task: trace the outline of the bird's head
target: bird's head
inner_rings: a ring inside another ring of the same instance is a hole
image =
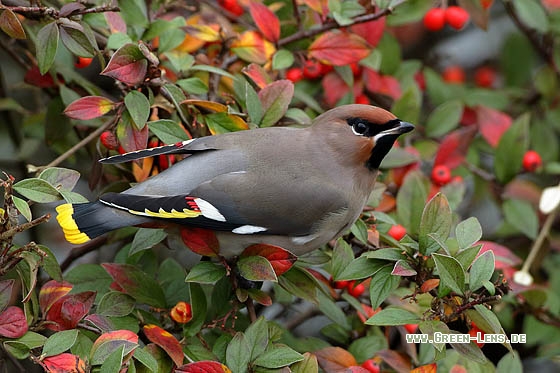
[[[370,170],[378,169],[381,162],[393,145],[396,139],[402,134],[412,131],[415,127],[407,122],[401,120],[391,113],[381,108],[369,105],[354,104],[342,106],[329,110],[315,119],[312,127],[313,131],[321,131],[320,136],[327,136],[329,144],[335,148],[340,155],[352,161],[362,163]]]

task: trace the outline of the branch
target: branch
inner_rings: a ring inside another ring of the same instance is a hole
[[[84,9],[77,9],[73,11],[69,14],[62,16],[59,10],[51,7],[41,7],[11,6],[1,6],[0,9],[8,9],[15,13],[22,14],[26,16],[47,16],[56,19],[63,18],[71,16],[89,14],[93,13],[114,12],[120,12],[120,8],[115,6],[103,6],[95,7]]]
[[[62,271],[64,272],[75,260],[80,258],[88,253],[94,251],[107,242],[107,236],[101,236],[103,237],[96,238],[81,246],[74,248],[66,258],[60,265]]]
[[[28,229],[29,229],[42,223],[49,220],[51,216],[50,214],[45,214],[40,217],[33,220],[29,222],[19,225],[4,232],[0,234],[0,240],[4,240],[12,237],[16,234]]]

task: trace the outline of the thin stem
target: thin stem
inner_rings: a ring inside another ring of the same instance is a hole
[[[246,308],[247,306],[248,313],[251,323],[254,323],[257,319],[255,308],[253,301],[251,298],[248,298],[245,302]]]
[[[29,222],[19,225],[4,232],[0,234],[0,240],[4,240],[12,237],[16,234],[28,229],[29,229],[42,223],[50,219],[51,215],[49,214],[45,214],[40,217],[33,220]]]
[[[546,237],[549,235],[551,227],[558,213],[558,208],[557,208],[547,216],[542,228],[532,246],[528,256],[525,261],[521,269],[522,272],[528,272],[540,249]]]
[[[0,6],[0,8],[7,9],[19,14],[35,16],[48,16],[54,19],[61,18],[60,11],[54,8],[48,7],[36,6],[32,7],[22,6]],[[101,6],[84,9],[79,9],[64,17],[72,16],[89,14],[93,13],[114,12],[120,12],[120,8],[115,6]]]

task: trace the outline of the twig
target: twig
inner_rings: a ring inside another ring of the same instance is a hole
[[[466,161],[462,163],[467,169],[484,180],[487,181],[494,181],[496,177],[492,174]]]
[[[557,75],[560,76],[560,71],[554,60],[553,54],[553,50],[552,46],[547,45],[539,38],[539,34],[533,29],[524,24],[519,18],[515,11],[512,1],[504,1],[503,3],[507,13],[515,24],[525,35],[530,41],[533,47],[541,56],[545,60],[548,65],[552,67]]]
[[[60,265],[62,271],[64,272],[75,260],[80,258],[88,253],[94,251],[107,242],[107,236],[103,236],[94,239],[83,245],[78,247],[74,248],[70,253]]]
[[[48,164],[44,166],[37,167],[31,166],[27,166],[30,168],[30,172],[38,172],[44,169],[51,167],[57,166],[72,155],[81,148],[97,137],[113,124],[115,120],[110,120],[104,124],[91,133],[60,156]]]
[[[245,302],[246,308],[247,306],[248,313],[251,323],[254,323],[257,319],[255,308],[253,301],[251,298],[248,298]]]
[[[548,215],[538,235],[531,248],[528,256],[525,260],[520,272],[528,272],[542,245],[545,239],[549,234],[553,223],[558,213],[558,209],[556,209]]]
[[[12,237],[16,234],[28,229],[29,229],[42,223],[49,220],[51,216],[50,214],[45,214],[40,217],[33,220],[29,222],[19,225],[4,232],[0,234],[0,240],[4,240]]]
[[[2,6],[1,8],[10,10],[16,13],[22,14],[28,16],[48,16],[54,19],[58,19],[61,18],[60,11],[54,8],[50,7],[43,7],[9,6]],[[120,12],[120,8],[115,6],[101,6],[84,9],[77,9],[68,16],[82,15],[94,13],[113,12]]]
[[[303,31],[303,25],[301,21],[301,17],[300,17],[298,5],[297,0],[292,0],[293,13],[296,21],[297,27],[299,31]]]

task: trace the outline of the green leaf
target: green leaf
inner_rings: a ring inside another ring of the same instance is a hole
[[[388,25],[392,26],[396,26],[406,24],[410,24],[421,20],[426,12],[433,6],[433,2],[430,0],[409,0],[394,8],[394,12],[391,12],[387,18]]]
[[[333,278],[336,280],[351,280],[362,279],[368,277],[372,275],[382,268],[386,263],[380,260],[369,259],[365,256],[362,256],[351,261],[348,265],[344,267],[342,272],[336,277]]]
[[[388,348],[387,340],[380,335],[368,335],[353,341],[348,348],[348,352],[352,354],[358,362],[367,360],[376,355],[377,352],[382,350]]]
[[[412,164],[418,162],[419,158],[404,149],[400,147],[392,147],[388,154],[382,161],[380,167],[383,169],[400,167]]]
[[[32,213],[30,208],[27,202],[24,200],[16,196],[12,196],[12,200],[14,204],[17,209],[21,214],[21,215],[25,217],[27,221],[31,221],[32,219]]]
[[[43,251],[47,255],[43,257],[43,262],[41,266],[47,273],[51,278],[60,282],[63,281],[61,268],[54,253],[47,247],[43,245],[38,245],[39,249]]]
[[[235,80],[235,76],[224,70],[213,66],[205,65],[196,65],[191,67],[189,70],[192,71],[204,71],[224,76]]]
[[[299,373],[318,372],[319,370],[318,364],[316,356],[308,352],[304,353],[304,358],[301,362],[296,363],[290,367],[292,373]]]
[[[339,280],[340,276],[354,259],[354,254],[349,244],[340,237],[337,241],[332,253],[331,272],[332,275],[335,280]]]
[[[178,72],[186,71],[190,69],[194,64],[195,60],[193,56],[185,52],[175,51],[171,51],[164,54],[168,59],[174,69]]]
[[[243,122],[243,120],[239,121],[232,119],[232,116],[226,113],[212,113],[204,116],[204,120],[206,124],[209,128],[214,134],[219,134],[231,132],[238,131],[246,129],[246,123]],[[243,126],[239,125],[242,124]]]
[[[279,277],[279,284],[286,290],[293,295],[316,304],[318,303],[317,294],[317,289],[310,275],[305,271],[293,265],[290,270]]]
[[[189,139],[188,135],[180,125],[172,120],[162,119],[163,120],[152,121],[147,123],[148,127],[152,133],[158,137],[164,144],[174,144],[178,142],[184,141]]]
[[[77,339],[78,333],[78,329],[74,329],[70,330],[60,331],[52,335],[46,340],[43,348],[42,355],[46,357],[57,355],[62,353],[68,350],[73,346]]]
[[[368,325],[389,326],[411,324],[418,324],[421,320],[419,316],[407,310],[393,306],[389,306],[374,315],[364,323]]]
[[[518,352],[514,351],[503,356],[500,360],[497,365],[496,373],[523,373],[523,366]]]
[[[42,179],[48,182],[57,189],[61,189],[71,191],[75,186],[79,180],[81,174],[77,171],[69,169],[56,167],[52,167],[42,171],[39,175],[38,178]]]
[[[438,137],[447,133],[457,127],[462,116],[463,108],[463,104],[458,100],[450,100],[436,107],[429,116],[426,123],[426,134],[431,137]]]
[[[80,264],[68,271],[65,276],[65,280],[73,284],[73,291],[76,293],[87,291],[97,291],[97,301],[101,299],[101,295],[106,292],[112,282],[112,278],[108,274],[99,264]]]
[[[137,128],[141,130],[145,125],[149,117],[150,111],[150,104],[148,100],[145,95],[138,91],[133,90],[128,93],[124,98],[124,102],[127,109],[133,121]]]
[[[248,114],[252,124],[259,126],[261,122],[263,116],[263,112],[261,103],[258,95],[254,89],[249,83],[245,81],[245,101],[247,109]]]
[[[59,190],[60,194],[67,203],[86,203],[90,201],[85,198],[81,194],[69,191],[63,190]]]
[[[471,217],[459,223],[456,228],[455,231],[456,238],[460,249],[465,249],[469,247],[481,239],[482,235],[482,228],[477,218]]]
[[[286,112],[294,94],[294,86],[292,82],[288,80],[279,80],[269,84],[261,90],[258,94],[259,99],[262,105],[263,115],[261,123],[261,127],[268,127],[273,125],[283,117]]]
[[[129,315],[134,309],[135,303],[134,299],[130,296],[126,294],[119,292],[114,291],[110,291],[103,296],[97,307],[96,313],[103,315],[103,316],[118,317]]]
[[[479,328],[486,333],[497,334],[503,333],[503,330],[499,321],[496,315],[490,310],[483,305],[475,305],[474,309],[470,309],[465,311],[470,320],[476,324],[478,328]]]
[[[204,94],[208,92],[208,87],[200,78],[194,77],[190,77],[192,78],[181,79],[176,82],[177,86],[178,85],[189,94],[200,95]]]
[[[125,347],[124,345],[120,345],[111,352],[101,364],[100,372],[103,373],[116,372],[120,371],[123,361]]]
[[[507,222],[528,237],[534,240],[537,237],[539,224],[537,215],[531,204],[526,201],[515,199],[509,199],[504,202],[502,206],[505,218]]]
[[[267,351],[254,360],[253,364],[267,368],[271,369],[284,367],[305,359],[302,355],[291,348],[287,346],[279,346],[281,347],[274,348]]]
[[[526,113],[517,118],[508,130],[502,136],[497,146],[494,167],[496,175],[499,181],[505,184],[515,177],[521,168],[523,157],[529,146],[529,134],[530,114]]]
[[[145,348],[137,348],[134,352],[134,356],[133,354],[134,359],[138,361],[148,369],[152,372],[156,373],[157,371],[158,373],[158,363],[156,359],[147,351],[147,347],[143,347]]]
[[[422,333],[428,335],[429,339],[434,340],[434,333],[438,332],[444,334],[450,334],[450,329],[446,324],[441,321],[437,320],[427,320],[423,321],[419,324],[419,328]],[[446,344],[442,342],[434,342],[432,343],[437,350],[442,351]]]
[[[68,50],[77,56],[86,57],[94,57],[97,47],[94,43],[96,39],[90,40],[86,34],[86,31],[83,24],[65,19],[64,18],[60,26],[60,38]]]
[[[318,292],[319,306],[320,311],[327,317],[336,324],[347,331],[350,332],[352,328],[346,317],[345,313],[342,310],[332,299],[331,297],[326,295],[322,292]]]
[[[251,362],[265,351],[269,343],[268,323],[265,318],[261,316],[245,330],[245,338],[249,346],[251,346],[250,357]]]
[[[451,231],[452,223],[452,212],[446,197],[441,193],[437,193],[428,203],[423,211],[419,231],[419,251],[424,255],[429,255],[438,250],[439,246],[429,235],[435,236],[444,241],[447,239]]]
[[[364,244],[368,244],[368,228],[366,224],[363,220],[359,219],[352,225],[351,230],[352,234],[361,242]]]
[[[459,262],[464,269],[468,269],[471,265],[473,261],[476,257],[480,251],[482,247],[482,243],[478,245],[469,247],[458,252],[455,256],[455,257]]]
[[[240,275],[246,279],[252,281],[277,281],[277,277],[271,264],[267,259],[261,256],[250,256],[241,258],[237,263]]]
[[[37,59],[39,70],[42,75],[46,74],[51,67],[54,61],[58,47],[59,31],[56,22],[50,22],[38,31],[36,46]]]
[[[547,32],[549,28],[549,24],[547,16],[545,11],[541,5],[537,1],[533,0],[513,0],[513,4],[517,15],[523,24],[532,28],[543,34]]]
[[[427,180],[421,172],[417,171],[410,171],[405,177],[404,181],[397,195],[397,214],[400,222],[407,228],[407,232],[411,235],[415,235],[418,234],[420,223],[424,208],[424,202],[427,198],[428,192],[426,184]]]
[[[459,355],[480,364],[484,364],[488,361],[478,346],[472,341],[469,343],[450,343],[453,349],[457,351]],[[451,330],[451,334],[459,334],[458,332]]]
[[[374,251],[370,251],[365,254],[366,257],[370,259],[379,259],[383,260],[396,261],[406,259],[406,257],[403,253],[403,250],[396,248],[383,248]]]
[[[141,251],[149,249],[153,247],[162,241],[167,237],[167,233],[162,229],[140,228],[136,233],[132,242],[130,250],[128,254],[129,257]]]
[[[490,279],[494,273],[495,261],[494,255],[492,251],[487,251],[479,256],[473,263],[470,271],[469,280],[469,288],[474,291],[482,287],[484,283]]]
[[[208,307],[206,295],[203,289],[200,284],[194,283],[188,283],[191,306],[192,308],[193,317],[184,329],[184,334],[188,336],[193,336],[199,333],[206,320],[206,316],[208,311]]]
[[[247,372],[248,365],[250,361],[250,355],[246,352],[250,351],[251,346],[247,342],[243,333],[237,332],[231,341],[228,345],[226,352],[226,364],[229,369],[234,373],[243,373]]]
[[[370,291],[371,307],[375,309],[380,306],[391,293],[398,288],[401,278],[400,276],[392,275],[392,267],[391,265],[385,266],[375,273],[371,278],[370,286],[369,291]]]
[[[5,340],[3,343],[3,347],[14,356],[19,359],[26,359],[29,355],[29,350],[37,348],[43,346],[47,338],[40,334],[30,331],[28,331],[25,335],[19,338],[10,340]]]
[[[193,282],[205,284],[214,284],[226,275],[226,271],[224,267],[220,265],[210,262],[199,262],[191,269],[186,277],[185,282]]]
[[[13,189],[20,194],[29,199],[35,202],[41,203],[45,203],[57,201],[61,198],[59,193],[51,184],[44,180],[37,178],[28,178],[30,179],[25,179],[18,182],[13,185]]]
[[[455,258],[448,256],[434,253],[432,256],[436,265],[441,282],[440,283],[440,296],[446,295],[445,287],[455,292],[462,295],[465,288],[465,275],[464,270],[459,262]]]
[[[401,97],[392,104],[391,112],[398,116],[402,120],[412,123],[418,123],[420,113],[421,103],[422,98],[420,90],[414,85],[410,85],[403,93]]]
[[[283,69],[288,68],[293,65],[294,61],[294,57],[292,52],[288,50],[284,49],[279,49],[274,55],[272,61],[272,68],[275,70],[279,70]]]

